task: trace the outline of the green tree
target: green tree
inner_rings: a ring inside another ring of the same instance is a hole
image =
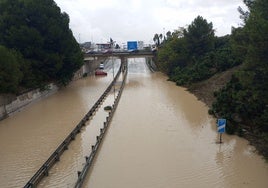
[[[253,1],[244,1],[249,7],[250,13],[246,19],[244,28],[239,28],[233,31],[233,38],[234,46],[239,47],[235,54],[239,54],[244,57],[240,59],[244,61],[244,69],[236,74],[227,86],[217,93],[217,100],[213,105],[213,109],[214,113],[227,117],[232,122],[236,125],[241,122],[246,125],[249,125],[251,131],[263,131],[268,132],[268,120],[267,116],[268,92],[268,47],[268,2],[265,0],[257,0]],[[220,108],[225,101],[230,101],[229,103],[231,107],[227,107],[224,109]],[[238,126],[232,126],[234,131],[238,129]]]
[[[184,37],[184,34],[183,33],[185,29],[184,27],[179,27],[179,28],[173,31],[172,33],[172,37],[180,38]]]
[[[168,40],[161,44],[161,48],[159,48],[157,55],[158,66],[163,72],[167,73],[171,80],[175,82],[179,85],[186,85],[206,79],[218,72],[220,72],[232,67],[240,63],[233,52],[231,42],[231,37],[228,35],[221,37],[214,37],[214,31],[212,27],[212,23],[207,23],[207,21],[200,16],[198,16],[187,29],[181,28],[175,30]]]
[[[184,29],[183,33],[185,38],[186,38],[189,52],[191,55],[193,59],[195,59],[201,57],[207,53],[208,52],[214,49],[214,32],[213,25],[212,23],[208,23],[207,20],[200,16],[196,17],[193,22],[189,25],[187,29]]]
[[[163,41],[163,34],[161,34],[163,33],[159,34],[160,43],[164,42]]]
[[[160,42],[159,35],[156,33],[153,38],[154,43],[155,41],[156,46],[159,46],[160,44]]]
[[[171,37],[158,51],[157,56],[157,60],[160,70],[161,70],[171,76],[174,74],[176,68],[178,67],[182,68],[186,66],[188,57],[187,54],[188,54],[187,51],[185,41],[185,39],[183,38]]]
[[[167,40],[171,39],[172,35],[172,34],[169,30],[166,34],[167,38]]]
[[[79,69],[82,64],[83,57],[78,44],[74,38],[72,32],[69,28],[69,16],[65,13],[61,13],[60,9],[53,0],[11,0],[0,0],[0,44],[20,52],[25,60],[22,71],[25,71],[23,79],[21,83],[23,87],[31,88],[40,87],[48,82],[52,82],[66,84],[71,80],[75,71]]]
[[[18,57],[16,53],[16,52],[9,50],[3,46],[0,45],[0,87],[0,93],[17,93],[19,88],[18,89],[22,76],[22,74],[20,70],[20,65],[18,61],[19,58]]]
[[[249,38],[248,49],[247,53],[246,58],[245,74],[240,77],[241,82],[244,83],[248,79],[248,75],[251,75],[252,78],[248,84],[247,83],[248,92],[251,90],[252,94],[248,100],[251,101],[250,108],[247,109],[247,113],[252,115],[246,117],[251,119],[253,123],[264,130],[268,130],[268,122],[263,122],[259,120],[264,118],[263,117],[267,116],[268,94],[268,89],[267,91],[268,83],[268,35],[267,37],[268,29],[268,2],[265,0],[255,0],[249,7],[250,11],[250,15],[246,23],[245,28]],[[254,113],[251,112],[254,111]]]

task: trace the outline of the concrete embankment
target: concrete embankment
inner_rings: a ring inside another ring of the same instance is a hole
[[[58,90],[58,87],[54,84],[49,84],[48,87],[50,89],[42,91],[39,89],[33,90],[26,93],[22,94],[18,96],[12,95],[1,95],[0,98],[0,120],[1,120],[8,117],[10,115],[21,110],[22,109],[26,106],[38,100],[46,97],[54,93]]]
[[[23,109],[25,107],[30,104],[46,97],[50,95],[55,93],[59,88],[54,83],[53,85],[52,83],[48,85],[48,90],[41,91],[40,89],[36,89],[22,94],[17,96],[15,95],[0,95],[0,120],[2,120],[6,118],[14,113],[19,111]],[[75,74],[73,79],[74,81],[81,78],[85,75],[90,75],[94,74],[95,69],[98,67],[101,62],[105,62],[106,58],[101,58],[97,59],[93,58],[95,59],[85,59],[84,64]]]

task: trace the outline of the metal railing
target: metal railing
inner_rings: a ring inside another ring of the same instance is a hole
[[[126,79],[127,73],[127,68],[125,67],[123,67],[124,73],[123,81],[122,82],[120,88],[112,106],[111,110],[109,113],[108,117],[106,117],[106,122],[104,122],[103,128],[100,129],[100,135],[96,137],[96,144],[91,146],[91,151],[90,155],[85,157],[86,158],[86,162],[82,170],[78,172],[78,179],[74,187],[77,188],[83,187],[82,186],[87,175],[88,170],[89,170],[93,163],[94,157],[95,157],[97,153],[101,143],[110,124],[113,117],[115,111],[118,105],[120,98],[122,94]]]
[[[88,112],[65,139],[52,154],[47,160],[32,177],[26,184],[23,188],[35,188],[42,179],[43,178],[49,174],[49,170],[54,164],[60,160],[60,156],[64,153],[64,151],[68,149],[69,144],[75,139],[76,135],[80,133],[81,129],[89,119],[90,117],[94,115],[94,112],[98,109],[99,105],[103,102],[106,97],[111,90],[113,86],[118,78],[121,72],[122,68],[122,62],[119,69],[119,70],[113,80],[104,92],[89,111]]]

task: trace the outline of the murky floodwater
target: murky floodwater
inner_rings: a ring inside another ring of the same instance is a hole
[[[41,100],[29,106],[22,111],[0,122],[0,188],[11,188],[24,186],[27,182],[73,129],[89,110],[111,82],[113,78],[111,66],[107,65],[109,73],[107,77],[89,77],[76,81],[67,87],[62,89],[55,94],[47,98]],[[83,165],[79,157],[84,158],[83,152],[91,147],[90,142],[84,141],[81,135],[77,135],[76,142],[72,143],[69,148],[60,159],[61,163],[57,164],[50,172],[50,176],[44,180],[41,184],[49,187],[66,187],[74,182],[77,177],[78,168]],[[98,113],[99,118],[94,118],[95,121],[101,121],[105,120],[101,117],[106,115],[103,113]],[[119,66],[119,60],[114,60],[115,70],[116,72]],[[56,176],[52,175],[62,170],[67,173],[60,173]],[[83,143],[78,147],[72,147],[77,143]],[[69,176],[75,177],[68,182]],[[108,96],[107,102],[112,101]],[[88,126],[83,129],[91,129]],[[92,135],[89,139],[93,139]],[[103,110],[98,111],[103,112]]]
[[[85,187],[104,188],[138,188],[217,187],[234,187],[253,187],[264,188],[268,187],[268,164],[259,156],[254,153],[254,148],[248,145],[247,141],[237,137],[224,135],[222,145],[214,144],[218,139],[214,119],[207,114],[207,107],[184,89],[166,81],[166,77],[159,73],[150,73],[146,67],[143,59],[129,59],[129,72],[126,85],[118,107],[110,127],[93,166],[85,183]],[[22,187],[68,134],[91,107],[112,79],[112,69],[107,77],[96,78],[90,77],[77,81],[55,94],[32,105],[20,112],[5,120],[0,122],[0,187]],[[39,187],[72,187],[77,179],[77,171],[81,169],[85,161],[84,156],[89,154],[91,146],[94,143],[107,113],[100,108],[94,117],[71,144],[60,160],[49,172],[49,176],[42,181]],[[110,93],[103,105],[112,103],[114,94]]]
[[[94,167],[85,183],[85,187],[104,188],[176,188],[180,187],[203,188],[232,188],[249,187],[268,188],[268,165],[261,157],[256,155],[252,147],[244,140],[235,136],[223,136],[224,144],[220,145],[214,143],[218,140],[215,124],[215,119],[208,115],[206,106],[183,88],[178,87],[173,83],[166,81],[166,77],[158,73],[150,74],[145,68],[140,59],[130,60],[129,67],[128,80],[118,107],[107,135],[95,163]]]

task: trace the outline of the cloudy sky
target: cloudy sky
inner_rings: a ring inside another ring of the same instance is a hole
[[[228,34],[230,34],[232,26],[237,27],[242,24],[237,9],[240,5],[243,9],[245,7],[242,0],[54,0],[61,9],[62,12],[66,12],[70,18],[70,26],[77,41],[80,42],[92,41],[96,43],[101,42],[107,42],[111,38],[119,44],[125,43],[131,40],[140,40],[146,43],[153,43],[152,39],[155,33],[165,33],[170,30],[171,32],[180,27],[186,27],[199,15],[201,16],[209,22],[212,22],[217,36],[222,36]]]

